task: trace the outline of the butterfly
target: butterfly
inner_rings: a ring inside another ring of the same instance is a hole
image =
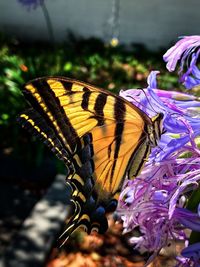
[[[27,83],[22,90],[25,97],[31,105],[29,109],[19,115],[19,121],[26,128],[41,138],[51,149],[55,153],[57,157],[65,163],[67,170],[66,184],[70,193],[70,200],[72,209],[72,213],[65,230],[61,237],[64,243],[73,232],[78,228],[82,227],[85,231],[89,233],[94,230],[103,233],[107,230],[108,224],[106,214],[116,209],[120,191],[126,176],[131,180],[138,175],[147,159],[152,147],[157,145],[162,133],[162,126],[163,114],[159,113],[153,118],[148,117],[144,112],[126,100],[108,91],[96,87],[80,81],[62,77],[44,77],[33,80]]]

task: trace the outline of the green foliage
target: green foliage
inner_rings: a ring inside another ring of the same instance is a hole
[[[9,43],[1,36],[2,41],[0,48],[0,97],[1,103],[0,107],[1,149],[12,148],[15,154],[21,156],[26,155],[26,161],[37,164],[41,161],[46,153],[30,135],[25,133],[16,122],[16,117],[19,112],[25,109],[27,105],[20,91],[20,89],[24,83],[37,77],[53,75],[66,76],[85,81],[101,87],[109,89],[116,93],[122,88],[126,89],[140,87],[146,87],[146,80],[150,70],[154,70],[158,69],[162,71],[162,78],[159,78],[160,88],[174,88],[178,85],[176,76],[166,72],[161,53],[151,53],[143,47],[134,47],[128,50],[121,46],[117,47],[109,47],[99,40],[92,38],[87,40],[75,38],[71,35],[66,43],[52,47],[46,44],[28,44],[20,43],[15,40]],[[35,157],[27,157],[29,148],[35,146]],[[19,153],[25,148],[24,153]],[[35,158],[35,163],[30,159]]]

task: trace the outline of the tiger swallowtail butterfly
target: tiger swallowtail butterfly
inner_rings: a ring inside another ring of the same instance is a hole
[[[47,144],[60,160],[64,161],[68,172],[66,182],[71,194],[70,200],[72,207],[72,214],[61,237],[65,242],[72,233],[79,227],[83,227],[85,231],[89,233],[94,229],[102,233],[106,231],[108,226],[106,215],[107,213],[116,209],[118,197],[126,175],[131,179],[137,176],[140,172],[144,163],[147,159],[152,147],[156,146],[161,136],[162,120],[163,116],[161,113],[152,118],[150,118],[141,110],[121,97],[115,95],[110,92],[76,80],[62,77],[46,77],[33,80],[26,84],[23,89],[24,95],[31,105],[29,109],[19,115],[19,121],[26,128],[41,138]]]

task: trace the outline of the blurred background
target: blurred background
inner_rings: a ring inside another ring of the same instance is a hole
[[[66,207],[67,199],[67,193],[64,189],[64,177],[57,174],[65,174],[65,168],[43,144],[20,127],[16,121],[16,116],[28,106],[19,90],[23,84],[33,78],[49,75],[57,75],[75,78],[118,93],[120,89],[143,88],[147,86],[146,80],[151,70],[160,70],[161,74],[158,80],[159,87],[163,89],[178,89],[177,76],[166,71],[162,58],[163,53],[181,36],[199,34],[199,16],[200,2],[196,0],[153,0],[149,1],[141,0],[80,0],[0,0],[0,149],[0,250],[1,262],[5,266],[46,266],[50,267],[75,266],[143,266],[146,255],[142,256],[132,249],[128,241],[128,236],[121,237],[122,226],[119,222],[116,226],[112,218],[108,221],[112,227],[104,237],[98,236],[91,238],[79,233],[72,238],[69,243],[59,250],[56,241],[63,228],[68,212]]]

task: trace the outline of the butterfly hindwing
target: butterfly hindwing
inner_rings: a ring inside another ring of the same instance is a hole
[[[58,157],[62,159],[70,169],[70,173],[67,179],[67,183],[71,189],[72,195],[71,199],[74,209],[74,213],[65,231],[66,237],[82,224],[86,226],[89,233],[93,226],[98,228],[100,218],[106,218],[104,215],[111,199],[117,199],[117,195],[121,188],[124,179],[127,172],[136,175],[138,174],[150,150],[148,143],[148,133],[145,126],[152,123],[150,119],[140,110],[123,99],[103,90],[78,81],[59,77],[47,77],[37,79],[25,85],[23,92],[38,116],[34,117],[33,110],[20,115],[20,119],[24,124],[28,123],[37,133],[43,137],[51,148],[61,152],[57,152]],[[101,225],[107,227],[104,219]],[[49,140],[54,140],[55,146],[53,142]]]

